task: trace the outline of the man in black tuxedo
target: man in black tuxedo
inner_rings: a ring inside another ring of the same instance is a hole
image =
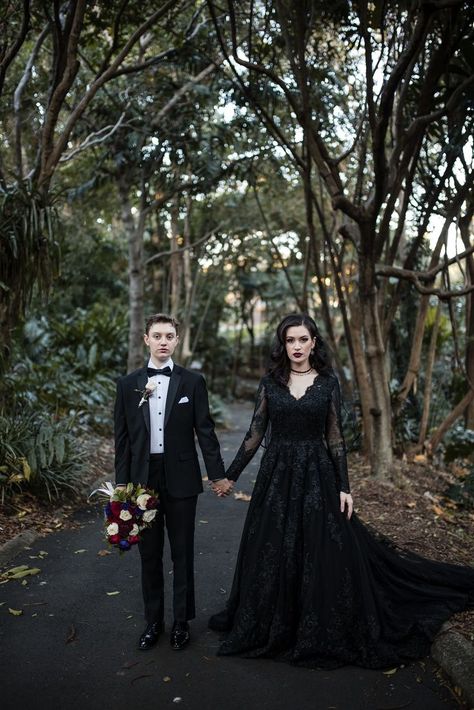
[[[225,479],[224,466],[209,409],[207,388],[203,377],[173,363],[172,356],[178,342],[178,322],[166,314],[155,314],[147,320],[144,340],[150,352],[149,365],[118,379],[115,409],[115,459],[116,485],[124,485],[129,482],[145,484],[158,492],[160,500],[159,512],[152,526],[144,531],[139,545],[142,569],[142,587],[147,625],[139,641],[139,649],[146,650],[154,646],[164,628],[164,578],[162,561],[165,524],[167,530],[173,564],[173,604],[174,620],[170,640],[171,646],[178,650],[184,648],[190,641],[189,622],[195,615],[194,586],[194,533],[197,496],[203,489],[195,442],[195,433],[201,449],[209,480],[215,482],[217,494],[224,495],[230,492],[232,484]]]

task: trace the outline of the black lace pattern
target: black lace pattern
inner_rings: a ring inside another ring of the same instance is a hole
[[[328,668],[349,664],[378,668],[421,657],[427,653],[432,639],[444,621],[454,612],[474,606],[474,569],[431,561],[402,550],[367,527],[354,514],[350,522],[340,511],[339,492],[350,492],[341,419],[341,398],[338,380],[332,375],[319,375],[299,400],[270,376],[263,377],[258,390],[254,414],[248,431],[226,475],[235,481],[255,454],[269,430],[271,434],[259,469],[242,536],[232,588],[226,610],[210,619],[211,628],[228,631],[219,648],[219,655],[237,654],[249,657],[270,657],[309,667]]]

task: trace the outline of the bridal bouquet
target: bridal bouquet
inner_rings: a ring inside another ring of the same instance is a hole
[[[106,483],[104,487],[98,489],[92,493],[102,493],[108,500],[104,510],[105,516],[106,538],[110,544],[117,547],[122,552],[128,550],[140,541],[140,534],[145,528],[150,527],[157,513],[158,505],[158,495],[152,490],[137,484],[129,483],[123,488],[116,488],[110,483]]]

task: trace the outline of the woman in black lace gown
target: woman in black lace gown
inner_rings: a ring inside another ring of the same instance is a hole
[[[267,434],[268,445],[263,456],[245,523],[231,592],[226,609],[210,618],[209,628],[227,632],[219,648],[218,654],[273,658],[313,668],[334,668],[348,663],[377,669],[427,655],[432,640],[444,621],[457,611],[474,608],[474,568],[435,562],[401,549],[369,529],[353,514],[341,425],[339,384],[329,365],[323,343],[313,320],[306,315],[287,316],[279,325],[269,374],[260,381],[252,423],[224,480],[212,486],[218,495],[226,495]]]

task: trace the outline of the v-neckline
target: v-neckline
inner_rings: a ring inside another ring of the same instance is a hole
[[[316,381],[320,376],[318,373],[314,378],[313,382],[309,385],[308,386],[303,394],[299,397],[295,397],[292,393],[288,385],[286,385],[286,388],[289,394],[292,398],[293,400],[297,402],[303,399],[307,394],[310,389],[315,385]]]

